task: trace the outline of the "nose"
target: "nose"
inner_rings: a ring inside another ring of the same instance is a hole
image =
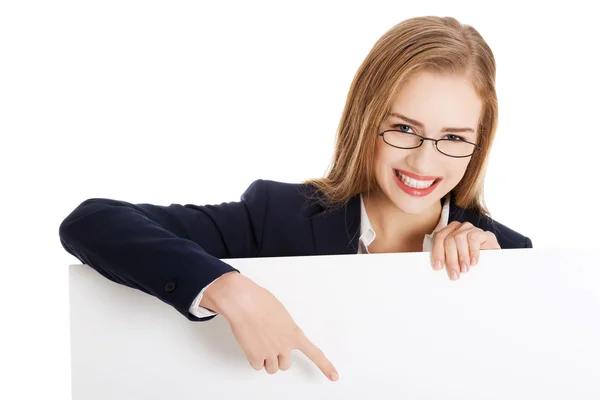
[[[423,175],[427,175],[433,168],[435,162],[440,154],[435,147],[435,142],[425,139],[421,146],[417,148],[409,150],[410,152],[406,158],[407,163],[413,170],[413,172]]]

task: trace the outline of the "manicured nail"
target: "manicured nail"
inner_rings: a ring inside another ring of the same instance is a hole
[[[471,266],[475,266],[477,263],[477,261],[475,257],[473,256],[471,259]]]
[[[442,262],[438,260],[438,261],[435,262],[435,264],[434,269],[439,270],[442,268]]]
[[[459,278],[458,275],[457,271],[455,270],[453,270],[451,274],[451,279],[453,280],[457,280]]]
[[[338,373],[334,371],[330,374],[330,378],[332,381],[336,381],[338,378]]]
[[[468,271],[467,264],[465,263],[463,263],[461,268],[461,272],[466,273]]]

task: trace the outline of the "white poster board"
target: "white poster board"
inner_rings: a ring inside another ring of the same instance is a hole
[[[70,265],[70,291],[73,400],[170,399],[414,399],[600,399],[600,267],[597,255],[582,250],[515,250],[483,251],[480,264],[456,281],[450,281],[445,272],[430,269],[428,253],[358,255],[225,260],[280,299],[309,339],[322,349],[340,373],[338,382],[330,382],[302,353],[294,351],[291,369],[274,374],[253,370],[235,340],[226,320],[221,315],[208,322],[191,322],[169,306],[143,292],[113,283],[85,265]]]

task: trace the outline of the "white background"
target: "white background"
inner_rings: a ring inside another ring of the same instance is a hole
[[[252,181],[259,178],[293,182],[323,175],[332,154],[335,132],[353,75],[377,39],[397,22],[419,15],[452,16],[479,29],[496,56],[500,122],[486,184],[486,199],[495,219],[532,238],[535,248],[595,246],[599,219],[595,208],[600,136],[597,119],[599,89],[597,42],[600,32],[594,13],[572,1],[559,6],[521,2],[512,5],[448,2],[369,1],[349,3],[300,2],[292,4],[254,2],[172,2],[107,0],[68,2],[3,1],[0,6],[0,168],[2,186],[1,275],[2,338],[1,342],[2,390],[12,398],[32,398],[44,395],[69,398],[68,264],[79,262],[61,247],[58,235],[59,223],[86,198],[101,197],[166,205],[173,203],[204,204],[235,200]]]

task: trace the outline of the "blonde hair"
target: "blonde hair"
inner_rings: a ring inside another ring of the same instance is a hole
[[[456,206],[471,209],[481,214],[490,215],[483,200],[483,187],[489,152],[494,138],[497,125],[498,111],[495,83],[496,68],[493,53],[480,34],[472,26],[460,24],[455,18],[426,16],[408,19],[392,27],[377,41],[358,70],[351,85],[337,132],[335,149],[330,167],[324,177],[305,181],[317,188],[317,193],[325,199],[328,206],[343,206],[353,196],[364,192],[381,191],[374,175],[374,161],[378,127],[390,110],[395,95],[415,73],[425,70],[446,73],[461,73],[470,78],[476,91],[482,100],[483,106],[478,126],[478,144],[481,149],[473,155],[461,181],[450,193]]]

